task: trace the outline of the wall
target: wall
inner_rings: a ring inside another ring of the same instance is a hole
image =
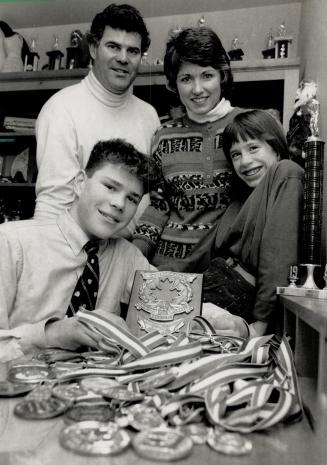
[[[245,55],[244,59],[254,60],[262,58],[261,52],[266,46],[266,38],[270,28],[275,34],[280,23],[285,21],[288,32],[294,37],[290,56],[294,57],[298,56],[298,40],[301,6],[300,2],[289,4],[219,11],[207,13],[202,12],[207,24],[218,33],[227,51],[231,48],[231,42],[234,36],[238,36]],[[196,26],[201,15],[197,14],[155,17],[147,18],[146,22],[150,32],[152,41],[149,53],[149,58],[152,62],[157,58],[162,58],[169,31],[177,26]],[[72,30],[79,29],[83,32],[89,30],[90,24],[83,23],[61,26],[42,27],[31,29],[16,29],[29,41],[31,37],[36,37],[38,51],[41,57],[40,68],[48,62],[46,51],[51,50],[54,40],[54,36],[58,36],[61,50],[66,53],[66,49],[69,45],[69,38]]]
[[[326,0],[306,0],[303,4],[300,28],[301,34],[300,40],[301,60],[301,74],[302,78],[314,79],[317,83],[318,87],[318,91],[317,95],[320,102],[320,135],[323,140],[327,142],[327,88],[326,84],[327,80],[327,56],[326,52],[327,36],[326,20],[327,16],[327,4]],[[323,212],[322,259],[322,263],[326,264],[327,236],[326,214],[327,204],[327,148],[325,147],[324,191],[323,202]]]

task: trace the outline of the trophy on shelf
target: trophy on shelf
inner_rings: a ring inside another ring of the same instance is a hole
[[[272,31],[273,30],[270,30],[267,36],[266,43],[266,47],[263,51],[262,49],[262,54],[264,59],[271,59],[275,58],[275,48],[274,37]]]
[[[279,27],[278,30],[278,35],[274,38],[275,54],[274,58],[288,58],[290,55],[290,49],[293,38],[292,36],[287,36],[287,34],[286,27],[284,22],[282,22]]]
[[[277,294],[300,296],[305,296],[323,299],[327,299],[327,283],[323,289],[321,289],[315,284],[314,272],[316,268],[321,266],[320,262],[321,242],[322,212],[322,199],[324,160],[324,142],[319,137],[319,102],[316,97],[317,86],[314,80],[304,80],[300,84],[297,94],[296,105],[298,109],[297,101],[300,100],[302,104],[300,108],[301,113],[307,126],[307,132],[302,134],[309,134],[303,145],[305,170],[304,185],[304,202],[303,211],[302,236],[303,264],[299,265],[306,268],[306,278],[304,284],[300,286],[296,286],[294,279],[288,287],[277,287]],[[324,275],[325,284],[327,282],[327,266],[325,266]]]
[[[54,39],[53,49],[50,51],[45,53],[47,54],[49,58],[48,69],[51,70],[59,70],[61,67],[61,61],[64,55],[59,49],[59,41],[57,36],[55,36]]]
[[[35,38],[31,38],[31,40],[30,51],[26,54],[24,62],[24,71],[37,71],[38,69],[39,54],[36,51],[36,40]]]
[[[237,36],[235,35],[233,39],[232,38],[231,49],[228,53],[229,56],[231,61],[238,61],[243,59],[244,52],[243,51],[241,48],[239,40]]]

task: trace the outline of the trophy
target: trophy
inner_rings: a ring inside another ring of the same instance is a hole
[[[285,22],[281,23],[278,29],[278,35],[274,38],[275,52],[275,58],[288,58],[290,54],[290,50],[291,44],[293,40],[293,37],[289,36],[286,35],[286,31]]]
[[[270,30],[267,36],[266,47],[263,51],[262,49],[262,54],[264,59],[271,59],[275,58],[275,50],[274,37],[272,31],[273,30]]]
[[[30,51],[26,54],[24,62],[24,71],[37,71],[38,67],[39,55],[35,50],[36,46],[36,39],[32,37],[31,42]]]
[[[317,86],[314,80],[305,80],[300,83],[295,104],[298,116],[302,116],[304,125],[306,130],[301,132],[303,138],[305,138],[303,145],[305,164],[303,217],[302,228],[302,236],[303,264],[300,265],[306,268],[306,278],[303,285],[294,289],[277,287],[277,293],[287,295],[292,295],[307,296],[325,299],[327,298],[327,288],[319,289],[315,282],[314,276],[314,272],[316,268],[321,266],[320,262],[321,242],[322,216],[323,174],[324,170],[324,142],[319,137],[319,102],[316,97]],[[325,266],[324,279],[326,283],[327,275],[327,271]]]
[[[240,46],[240,44],[239,40],[237,36],[233,36],[235,37],[232,40],[231,47],[232,47],[230,51],[228,51],[228,54],[231,61],[239,61],[243,59],[242,56],[243,58],[244,53]]]
[[[59,43],[58,38],[56,35],[54,38],[53,50],[46,52],[49,58],[48,69],[51,70],[59,70],[61,67],[61,62],[62,58],[64,55],[59,49]]]

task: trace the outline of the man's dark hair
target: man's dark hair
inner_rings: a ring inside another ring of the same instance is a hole
[[[229,58],[217,34],[211,29],[207,27],[196,27],[192,28],[186,28],[174,36],[167,42],[164,60],[164,70],[169,86],[173,91],[177,90],[176,82],[178,73],[183,63],[188,62],[204,67],[209,66],[219,71],[221,75],[221,97],[230,98],[233,81],[232,71],[231,71]]]
[[[141,54],[148,50],[150,43],[149,33],[142,17],[139,11],[131,5],[125,4],[119,5],[115,4],[111,4],[102,11],[103,12],[97,14],[92,21],[90,33],[86,34],[89,44],[96,44],[101,40],[106,26],[109,26],[114,29],[119,29],[127,32],[138,33],[141,37]]]
[[[143,185],[144,193],[150,192],[157,178],[157,170],[153,161],[147,156],[139,151],[131,144],[122,139],[117,139],[119,138],[96,142],[91,152],[90,157],[86,166],[85,171],[88,177],[92,177],[93,173],[102,167],[106,163],[123,165],[126,170],[137,178]]]

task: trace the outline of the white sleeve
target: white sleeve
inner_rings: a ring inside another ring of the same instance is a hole
[[[72,203],[74,197],[73,186],[73,180],[79,169],[81,169],[79,157],[79,150],[75,125],[67,109],[56,100],[53,101],[49,100],[42,109],[36,123],[37,151],[36,157],[37,161],[38,173],[36,184],[36,190],[37,200],[36,205],[35,218],[44,218],[53,217],[66,208]]]

